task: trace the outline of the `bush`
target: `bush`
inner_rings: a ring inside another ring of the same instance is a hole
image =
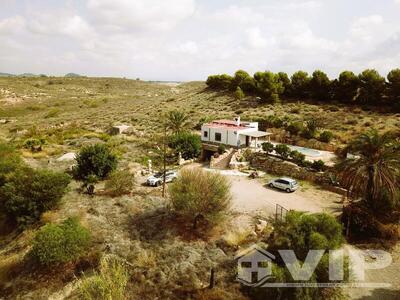
[[[325,163],[321,160],[315,160],[317,161],[313,161],[311,166],[314,170],[319,171],[324,171],[326,168]]]
[[[297,135],[298,134],[304,130],[304,126],[302,122],[291,122],[285,129],[293,135]]]
[[[272,143],[268,142],[264,142],[263,144],[262,142],[262,147],[263,151],[268,152],[266,153],[270,153],[274,151],[275,147]]]
[[[22,166],[23,166],[23,162],[18,152],[11,146],[0,142],[0,158],[1,156],[0,163],[0,187],[6,183],[6,180],[8,176]],[[0,210],[1,208],[1,202],[0,204]]]
[[[289,155],[291,152],[290,148],[287,145],[283,144],[279,144],[275,146],[275,152],[284,159],[286,159],[290,156]]]
[[[284,221],[276,221],[273,225],[274,229],[274,233],[268,237],[268,246],[267,250],[272,253],[277,253],[278,250],[292,249],[300,263],[304,262],[309,250],[331,250],[338,249],[343,246],[344,239],[342,235],[342,226],[334,217],[324,213],[312,214],[308,214],[289,210]],[[332,294],[332,298],[336,299],[340,299],[339,295],[340,291],[326,288],[318,288],[318,289],[306,287],[300,288],[252,288],[248,289],[252,299],[319,299],[326,298],[328,293]],[[272,265],[272,277],[268,283],[295,282],[290,273],[284,265],[282,260],[277,260]],[[329,274],[329,259],[328,254],[324,254],[309,282],[315,283],[319,282],[323,283],[327,282]],[[348,265],[345,261],[345,274],[347,274]],[[345,276],[344,280],[348,279]]]
[[[198,221],[203,218],[210,223],[215,223],[220,219],[229,208],[231,200],[230,189],[230,185],[226,178],[219,174],[207,172],[197,167],[192,169],[184,169],[180,172],[180,176],[176,180],[170,187],[169,190],[171,204],[174,210],[193,222],[193,227],[195,230]]]
[[[328,131],[324,131],[320,134],[319,139],[322,142],[328,143],[332,141],[330,140],[332,140],[334,136],[332,132]]]
[[[39,264],[47,266],[60,263],[64,263],[76,260],[82,256],[89,245],[90,241],[90,234],[88,230],[80,225],[79,221],[75,218],[70,218],[60,224],[48,224],[42,227],[33,240],[33,246],[31,251],[31,255]]]
[[[225,153],[226,149],[225,145],[221,144],[218,146],[218,153],[221,154]]]
[[[24,148],[28,149],[32,152],[38,152],[42,151],[42,146],[45,144],[45,140],[43,139],[36,139],[33,138],[25,140],[24,144]]]
[[[125,299],[125,291],[129,278],[129,274],[127,268],[119,261],[113,257],[106,257],[101,260],[100,271],[95,273],[95,275],[88,277],[84,277],[79,287],[80,295],[82,299],[89,300],[106,299],[121,300]]]
[[[176,134],[172,136],[169,142],[169,147],[173,148],[176,153],[181,153],[183,159],[191,159],[199,156],[201,152],[201,139],[199,135],[188,132],[182,132]]]
[[[134,186],[135,180],[133,175],[127,170],[119,170],[121,171],[116,171],[112,173],[111,174],[105,185],[105,190],[113,196],[120,196],[125,194],[129,194],[132,190]]]
[[[305,155],[302,153],[296,150],[295,150],[291,152],[290,155],[294,163],[299,164],[297,165],[302,165],[304,163],[305,159]]]
[[[36,170],[25,167],[11,174],[5,183],[0,189],[0,202],[4,203],[4,208],[9,219],[21,225],[25,225],[33,222],[39,219],[42,213],[57,207],[66,191],[71,178],[64,173],[59,173],[47,170]]]
[[[77,165],[73,169],[74,179],[86,181],[91,175],[96,177],[100,179],[105,179],[110,173],[116,169],[117,165],[117,158],[110,150],[106,145],[102,144],[96,144],[83,147],[78,154],[76,158]]]

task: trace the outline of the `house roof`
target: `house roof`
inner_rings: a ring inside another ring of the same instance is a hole
[[[205,124],[204,125],[210,128],[220,128],[236,130],[245,129],[249,127],[245,126],[249,123],[247,122],[240,122],[240,125],[237,125],[236,121],[228,120],[223,120],[225,119],[221,120],[216,120],[209,123]]]
[[[269,132],[259,131],[254,131],[250,132],[244,132],[239,134],[241,135],[248,136],[256,138],[272,135],[273,134]]]

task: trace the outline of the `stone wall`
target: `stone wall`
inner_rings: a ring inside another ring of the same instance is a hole
[[[327,173],[320,172],[316,172],[299,166],[291,162],[285,161],[281,159],[276,157],[270,156],[264,153],[258,153],[256,152],[251,154],[248,158],[250,165],[254,168],[264,171],[268,173],[277,175],[282,176],[286,176],[302,180],[305,180],[324,185],[328,185],[332,183]]]
[[[231,160],[232,156],[235,152],[236,151],[232,148],[220,155],[216,158],[217,157],[212,156],[210,160],[210,168],[219,169],[224,169],[228,167]]]

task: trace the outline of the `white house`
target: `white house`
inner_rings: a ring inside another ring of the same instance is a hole
[[[203,124],[201,128],[201,139],[203,143],[223,144],[228,146],[237,147],[257,147],[259,139],[265,139],[269,141],[271,133],[258,130],[258,122],[249,122],[241,121],[239,116],[233,120],[216,120],[209,123]]]

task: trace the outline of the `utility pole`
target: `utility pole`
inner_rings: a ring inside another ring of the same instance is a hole
[[[162,197],[166,198],[165,197],[166,181],[166,163],[167,157],[166,159],[167,153],[167,147],[166,143],[167,143],[166,139],[167,133],[167,127],[165,123],[164,125],[163,143],[163,180]]]

